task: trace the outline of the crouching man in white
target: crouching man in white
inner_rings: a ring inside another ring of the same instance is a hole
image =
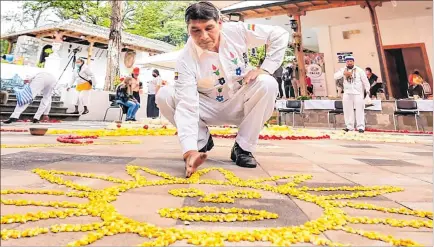
[[[48,115],[51,109],[52,97],[52,93],[54,88],[56,84],[56,80],[54,76],[47,72],[40,72],[36,74],[27,78],[24,82],[29,84],[31,92],[24,92],[27,93],[31,93],[31,97],[34,99],[39,93],[42,93],[42,98],[40,104],[36,113],[33,118],[33,123],[38,123],[43,114],[48,120]],[[18,103],[14,110],[9,119],[4,122],[8,124],[17,121],[20,117],[20,116],[31,103],[28,103],[20,106]],[[18,94],[16,98],[20,97]]]
[[[185,19],[190,37],[182,53],[178,59],[175,72],[175,87],[162,87],[156,96],[157,104],[163,116],[176,126],[183,152],[183,157],[186,164],[186,177],[190,177],[207,158],[206,152],[212,149],[214,144],[207,125],[216,125],[229,124],[238,125],[239,129],[231,154],[231,158],[238,166],[252,168],[257,167],[257,162],[252,154],[255,150],[260,132],[265,122],[271,117],[278,91],[278,83],[271,75],[282,63],[289,39],[289,35],[283,28],[277,27],[238,23],[222,23],[217,8],[208,2],[197,2],[186,9]],[[258,47],[267,44],[267,56],[260,69],[249,66],[247,56],[248,48]]]
[[[334,74],[335,81],[339,79],[344,78],[343,83],[344,88],[343,99],[343,109],[346,128],[343,130],[347,131],[354,130],[354,108],[356,113],[356,118],[357,128],[360,133],[363,133],[365,129],[365,122],[364,107],[365,109],[364,94],[366,93],[369,95],[370,84],[365,72],[362,68],[354,65],[354,57],[348,55],[345,59],[346,63],[346,67],[343,68]]]

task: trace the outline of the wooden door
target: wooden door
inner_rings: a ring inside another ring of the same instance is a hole
[[[407,78],[410,73],[411,73],[416,69],[420,72],[421,76],[428,82],[429,82],[432,88],[432,78],[429,77],[429,74],[426,68],[426,66],[421,47],[411,47],[409,48],[404,48],[403,47],[402,52],[407,73]]]
[[[402,98],[401,92],[399,87],[400,83],[397,66],[396,61],[396,55],[395,57],[396,50],[385,50],[385,57],[386,59],[388,72],[389,76],[392,94],[391,96],[395,98]]]

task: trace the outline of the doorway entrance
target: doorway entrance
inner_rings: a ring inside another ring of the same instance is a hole
[[[383,46],[385,54],[389,77],[391,81],[390,84],[391,86],[392,96],[396,99],[408,98],[408,76],[417,69],[422,77],[429,83],[432,89],[433,83],[432,74],[427,55],[424,43],[417,43],[415,44],[407,44],[397,45]]]

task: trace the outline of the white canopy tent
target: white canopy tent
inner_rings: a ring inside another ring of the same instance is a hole
[[[160,69],[169,70],[173,71],[175,69],[176,61],[182,50],[177,50],[179,51],[170,52],[148,57],[145,57],[143,60],[136,63],[137,65],[138,66],[146,68],[155,68]]]

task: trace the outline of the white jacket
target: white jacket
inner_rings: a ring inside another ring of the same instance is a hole
[[[216,100],[216,105],[224,102],[234,96],[237,91],[243,86],[243,77],[254,68],[248,64],[248,49],[262,46],[267,44],[267,55],[261,67],[271,74],[282,64],[286,48],[287,48],[289,39],[289,33],[282,27],[251,24],[247,24],[242,22],[229,22],[223,24],[220,37],[219,53],[203,50],[195,45],[194,41],[190,38],[185,47],[178,58],[177,64],[175,70],[175,100],[176,108],[174,116],[182,148],[185,152],[189,150],[197,150],[199,114],[199,93]]]
[[[346,71],[350,71],[346,67],[342,68],[334,74],[334,79],[337,80],[343,78],[344,94],[359,94],[363,96],[364,92],[368,92],[369,93],[370,86],[369,81],[364,70],[357,66],[354,66],[354,67],[351,71],[353,74],[352,79],[348,79],[344,77],[344,72]]]
[[[77,69],[74,69],[73,76],[71,82],[69,83],[69,87],[71,87],[76,83],[77,85],[85,83],[86,81],[82,79],[83,78],[87,80],[87,81],[91,80],[92,81],[92,85],[95,86],[96,83],[94,74],[93,73],[90,69],[90,68],[87,64],[83,64],[79,73]],[[80,78],[81,75],[82,78]]]

